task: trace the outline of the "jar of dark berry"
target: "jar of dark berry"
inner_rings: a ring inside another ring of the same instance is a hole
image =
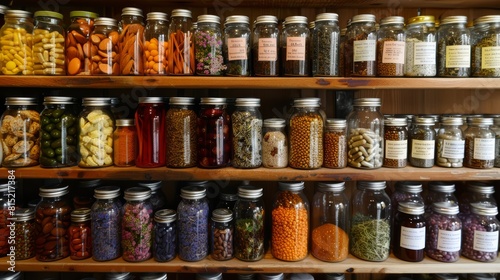
[[[454,262],[458,260],[460,256],[462,229],[462,222],[458,217],[459,209],[458,205],[448,202],[438,202],[431,205],[432,212],[426,217],[427,228],[426,233],[426,255],[431,258],[443,262]]]
[[[413,202],[401,202],[398,206],[398,211],[394,219],[393,243],[392,244],[393,252],[397,258],[407,261],[414,262],[418,262],[423,260],[424,256],[426,225],[423,214],[425,212],[423,203]]]
[[[73,260],[80,260],[89,258],[91,256],[92,248],[92,241],[90,220],[91,218],[90,214],[91,210],[88,208],[80,208],[71,212],[71,224],[69,228],[70,252],[70,258]]]
[[[169,209],[163,209],[156,212],[154,219],[155,223],[154,230],[154,234],[155,236],[153,244],[153,256],[156,261],[160,262],[164,262],[172,260],[176,256],[177,246],[177,226],[176,222],[177,218],[177,214],[175,210]]]
[[[463,220],[462,245],[462,255],[470,259],[482,262],[492,262],[496,261],[498,255],[499,233],[500,224],[496,216],[498,213],[497,205],[476,203],[471,203],[471,214],[467,215]]]

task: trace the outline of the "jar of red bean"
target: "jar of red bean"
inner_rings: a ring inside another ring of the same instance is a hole
[[[444,262],[454,262],[458,260],[460,256],[462,227],[462,222],[458,217],[459,209],[458,205],[448,202],[439,202],[432,204],[432,211],[426,218],[427,225],[426,236],[426,255],[433,259]]]
[[[471,203],[471,214],[467,215],[463,220],[462,245],[462,255],[470,259],[483,262],[492,262],[496,261],[498,255],[499,233],[500,224],[496,216],[498,213],[498,209],[496,205],[479,203]]]
[[[70,258],[74,260],[79,260],[88,258],[91,256],[92,248],[90,220],[90,208],[79,208],[81,209],[74,210],[71,214],[71,224],[69,228],[70,248]]]

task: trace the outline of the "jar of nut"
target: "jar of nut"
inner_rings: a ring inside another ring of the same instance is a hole
[[[234,229],[233,220],[233,212],[228,209],[220,208],[216,209],[212,212],[211,235],[211,255],[214,260],[228,260],[234,258],[233,239],[233,233]]]
[[[50,11],[37,11],[34,15],[36,24],[33,33],[33,45],[34,75],[66,75],[65,56],[65,32],[62,25],[63,19],[63,15],[59,13]]]
[[[0,65],[1,73],[5,75],[29,75],[33,74],[32,38],[33,28],[34,28],[31,17],[31,13],[20,10],[7,10],[5,13],[5,22],[0,31],[0,48],[1,52],[0,61]],[[18,38],[15,40],[12,38]]]
[[[407,144],[408,140],[407,122],[406,118],[387,118],[384,123],[384,137],[385,145],[383,167],[392,167],[397,168],[406,167],[407,163]]]
[[[324,136],[324,158],[323,167],[330,168],[343,168],[347,166],[347,127],[346,120],[340,119],[326,119],[326,126]]]
[[[121,20],[120,24],[121,28],[121,32],[119,38],[120,70],[120,75],[144,75],[143,63],[144,43],[144,31],[143,14],[141,9],[130,7],[122,8]]]
[[[493,118],[468,118],[468,128],[464,131],[465,139],[465,149],[464,166],[472,168],[476,168],[480,169],[491,168],[494,166],[495,152],[495,132],[490,127],[493,123]]]
[[[400,76],[404,76],[405,49],[404,18],[400,16],[390,16],[382,19],[380,22],[380,27],[377,33],[377,76],[384,76],[389,77]]]
[[[444,117],[441,122],[441,126],[438,132],[436,144],[436,165],[444,167],[462,167],[463,165],[465,143],[461,128],[459,127],[463,124],[462,117]]]
[[[383,116],[380,111],[381,102],[379,98],[359,98],[354,100],[353,111],[347,116],[348,138],[348,165],[357,168],[370,169],[382,167],[383,159],[384,144],[383,127]]]
[[[119,75],[120,71],[118,41],[119,37],[118,28],[118,24],[116,20],[111,18],[100,17],[95,20],[95,28],[91,36],[91,45],[88,51],[92,54],[92,60],[91,71],[92,75]]]
[[[91,46],[90,39],[91,34],[94,28],[94,21],[98,16],[96,13],[84,11],[70,11],[71,24],[68,28],[66,34],[66,45],[65,52],[66,56],[67,74],[70,75],[90,75],[92,56],[91,52],[89,51]]]
[[[144,53],[143,52],[144,60],[144,69],[145,75],[167,75],[168,59],[168,23],[167,14],[162,12],[149,12],[146,19],[147,22],[145,30]]]
[[[346,59],[350,61],[347,64],[351,67],[345,68],[346,76],[376,76],[376,44],[377,36],[375,26],[375,15],[369,14],[361,14],[353,17],[351,22],[351,26],[347,32],[347,43],[345,47]]]

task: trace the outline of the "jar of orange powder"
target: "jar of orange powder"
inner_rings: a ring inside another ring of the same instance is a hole
[[[135,159],[137,156],[137,134],[135,126],[134,119],[116,119],[116,129],[114,133],[114,162],[115,166],[123,167],[128,166],[135,166]]]

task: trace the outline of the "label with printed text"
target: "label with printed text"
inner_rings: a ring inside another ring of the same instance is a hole
[[[275,38],[259,38],[258,45],[259,45],[258,54],[258,61],[276,61],[277,59],[277,39]]]
[[[286,59],[287,61],[292,60],[305,60],[306,58],[306,38],[304,37],[289,37],[288,36],[287,41]]]

